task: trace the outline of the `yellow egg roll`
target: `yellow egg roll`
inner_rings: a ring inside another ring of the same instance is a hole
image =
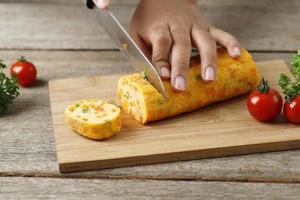
[[[240,58],[236,59],[231,58],[225,49],[221,48],[217,50],[217,72],[216,79],[211,82],[204,82],[201,78],[199,61],[192,64],[189,70],[187,91],[181,92],[175,91],[171,86],[170,81],[163,81],[168,98],[165,98],[139,73],[124,76],[119,79],[117,93],[123,110],[128,113],[137,120],[144,124],[148,122],[159,120],[175,116],[182,113],[192,111],[213,103],[222,101],[248,93],[255,90],[260,80],[260,74],[255,62],[250,54],[247,50],[242,49]]]

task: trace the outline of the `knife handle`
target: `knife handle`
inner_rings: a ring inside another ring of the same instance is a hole
[[[93,9],[95,6],[94,2],[92,1],[94,0],[86,0],[86,3],[85,4],[88,9]]]

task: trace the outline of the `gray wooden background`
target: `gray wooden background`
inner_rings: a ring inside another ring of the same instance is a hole
[[[39,78],[37,86],[29,88],[23,88],[20,96],[13,105],[10,114],[0,117],[0,199],[97,199],[101,198],[112,199],[265,199],[300,199],[300,150],[200,160],[104,170],[80,173],[62,174],[58,172],[50,111],[47,81],[53,79],[132,72],[130,65],[122,58],[108,37],[94,19],[89,10],[85,9],[81,0],[0,0],[0,58],[9,64],[18,57],[24,55],[38,66]],[[257,61],[275,59],[283,59],[287,61],[300,45],[300,0],[200,0],[200,9],[211,23],[232,33],[239,39],[243,46],[250,50]],[[128,25],[138,1],[128,0],[112,0],[112,9],[124,24]]]

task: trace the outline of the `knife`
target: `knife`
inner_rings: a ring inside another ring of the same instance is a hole
[[[102,10],[95,5],[91,5],[92,1],[87,1],[87,6],[89,9],[93,9],[96,14],[97,21],[99,21],[103,28],[108,34],[120,50],[127,60],[131,62],[134,67],[137,71],[141,71],[146,70],[147,80],[160,92],[158,93],[162,94],[166,99],[167,97],[163,83],[156,69],[153,65],[134,41],[125,29],[114,15],[109,9],[104,9]]]

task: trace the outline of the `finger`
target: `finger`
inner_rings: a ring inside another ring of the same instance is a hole
[[[171,33],[173,41],[172,51],[171,58],[172,69],[171,70],[171,83],[174,89],[181,91],[182,91],[186,90],[187,86],[187,74],[189,66],[191,53],[191,48],[190,30],[182,27],[170,27],[171,29]]]
[[[109,4],[110,4],[110,0],[94,0],[94,2],[99,8],[103,9],[108,8]]]
[[[212,36],[215,40],[216,41],[227,49],[229,55],[234,58],[240,57],[241,55],[240,45],[236,38],[230,34],[220,29],[214,28],[214,27],[210,29],[210,32]]]
[[[196,45],[200,53],[201,61],[201,75],[203,80],[206,81],[211,81],[215,80],[216,76],[217,67],[216,64],[216,42],[208,32],[200,29],[198,28],[193,28],[192,31],[192,37],[193,41]]]
[[[169,60],[170,52],[172,44],[172,38],[168,26],[163,26],[165,27],[161,27],[155,28],[151,35],[150,40],[152,44],[152,62],[158,71],[161,77],[166,79],[170,78],[171,75],[170,70],[170,65]]]

